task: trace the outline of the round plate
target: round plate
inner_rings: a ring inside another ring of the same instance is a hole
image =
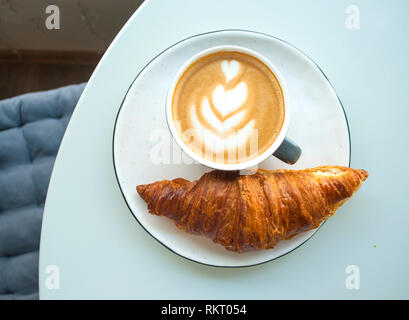
[[[350,166],[350,138],[347,120],[341,103],[329,81],[318,66],[308,57],[292,45],[271,36],[255,32],[239,30],[224,30],[197,35],[177,43],[156,56],[136,77],[129,89],[119,111],[115,125],[113,141],[113,152],[114,166],[118,182],[126,203],[137,220],[146,231],[166,247],[183,257],[203,264],[226,267],[239,267],[255,265],[275,259],[297,248],[313,235],[317,229],[311,230],[279,243],[273,249],[252,251],[240,254],[232,252],[204,237],[189,234],[177,228],[170,219],[149,214],[146,203],[140,198],[135,189],[136,185],[150,183],[155,181],[180,177],[191,180],[199,179],[202,174],[210,169],[196,163],[186,156],[171,138],[166,122],[165,113],[165,104],[168,88],[176,72],[186,60],[200,51],[210,47],[221,45],[238,45],[254,50],[265,56],[275,65],[286,80],[292,101],[292,116],[288,136],[300,145],[303,152],[298,162],[292,166],[287,165],[272,156],[263,162],[260,167],[266,169],[288,168],[297,169],[313,167],[321,165],[335,165]]]

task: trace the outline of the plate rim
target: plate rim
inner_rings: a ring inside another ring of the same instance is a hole
[[[351,166],[352,151],[351,144],[351,134],[347,115],[343,104],[340,98],[331,82],[320,66],[310,57],[304,52],[294,45],[285,40],[269,34],[257,31],[242,29],[220,29],[218,30],[208,31],[190,36],[178,41],[161,51],[145,64],[145,65],[136,75],[129,86],[123,98],[117,113],[112,133],[112,157],[115,176],[120,192],[132,216],[145,231],[154,239],[167,249],[178,256],[192,262],[207,266],[221,268],[247,268],[257,266],[271,262],[284,256],[294,251],[303,245],[314,236],[325,223],[326,221],[322,222],[319,227],[315,229],[315,232],[297,246],[294,248],[278,256],[265,261],[256,263],[236,266],[232,265],[216,265],[195,260],[175,251],[157,238],[145,228],[133,212],[126,198],[119,179],[116,166],[115,157],[115,135],[118,123],[118,119],[127,96],[135,81],[146,68],[156,59],[166,51],[181,43],[190,39],[205,35],[231,31],[251,33],[268,37],[280,41],[297,50],[314,64],[327,81],[334,93],[342,109],[347,127],[348,132],[349,148],[348,152],[349,156],[348,167]]]

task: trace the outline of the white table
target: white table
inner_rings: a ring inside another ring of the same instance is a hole
[[[44,215],[40,254],[40,295],[41,299],[100,298],[145,299],[211,299],[342,298],[352,299],[373,298],[409,298],[409,257],[407,187],[409,176],[406,163],[409,155],[407,147],[408,132],[409,66],[407,59],[409,44],[407,40],[409,3],[405,1],[353,1],[360,11],[360,30],[348,30],[345,25],[347,1],[267,1],[228,0],[208,1],[175,0],[171,1],[148,0],[138,9],[113,42],[92,76],[77,106],[60,148],[50,184]],[[154,56],[181,39],[203,32],[232,28],[247,29],[270,34],[294,44],[317,62],[331,81],[344,104],[350,126],[352,145],[352,167],[367,169],[371,175],[356,198],[346,204],[305,244],[293,252],[279,259],[259,266],[240,269],[224,269],[205,266],[188,261],[172,253],[147,234],[135,220],[123,200],[114,175],[112,156],[112,135],[115,118],[125,93],[135,76]],[[357,265],[360,271],[360,289],[347,290],[345,269],[350,265]]]

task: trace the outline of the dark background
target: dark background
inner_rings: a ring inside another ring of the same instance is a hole
[[[144,0],[51,0],[37,0],[33,1],[21,0],[0,0],[0,99],[8,98],[17,95],[28,92],[51,89],[70,84],[84,82],[88,80],[103,54],[118,32]],[[60,29],[47,29],[45,23],[47,16],[46,9],[49,4],[58,6],[60,13]]]

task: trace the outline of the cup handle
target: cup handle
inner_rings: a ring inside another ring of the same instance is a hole
[[[294,142],[288,138],[286,137],[283,141],[279,148],[272,154],[276,157],[282,161],[288,164],[295,164],[298,160],[302,152],[301,148]]]

